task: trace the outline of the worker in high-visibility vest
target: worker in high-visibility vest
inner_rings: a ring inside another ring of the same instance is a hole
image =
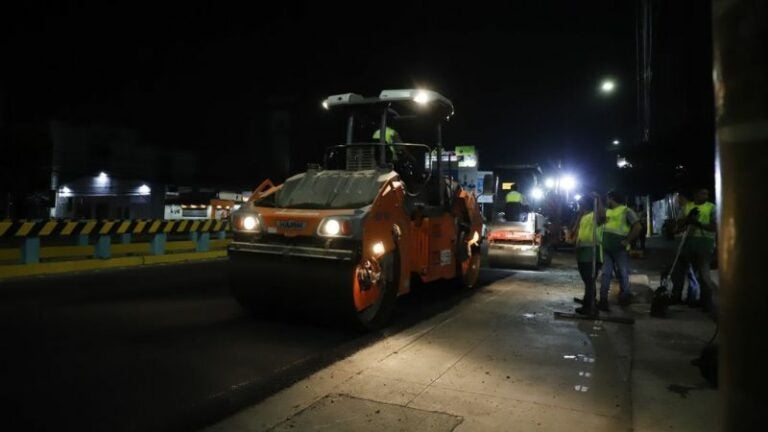
[[[606,196],[607,208],[605,212],[605,223],[602,243],[604,255],[600,293],[600,299],[597,306],[601,311],[610,312],[608,296],[615,265],[618,270],[620,290],[619,297],[619,303],[623,306],[629,305],[631,295],[629,289],[629,247],[632,241],[638,237],[642,228],[638,217],[634,211],[625,205],[623,196],[616,191],[610,191]]]
[[[685,227],[688,231],[687,239],[683,249],[684,260],[691,264],[699,282],[700,294],[699,304],[705,312],[713,312],[713,294],[716,288],[710,273],[710,266],[716,243],[716,207],[709,199],[709,189],[700,189],[695,193],[693,205],[688,207],[685,216]],[[672,302],[680,302],[683,280],[685,276],[685,265],[674,268],[673,281]],[[696,302],[692,306],[697,306]]]
[[[600,217],[603,213],[599,195],[593,194],[592,196],[580,198],[579,206],[583,213],[580,217],[575,227],[576,249],[577,266],[584,285],[584,295],[581,301],[582,306],[575,309],[576,313],[593,317],[599,315],[596,300],[596,283],[597,271],[602,264],[603,258],[602,244],[604,219]],[[598,204],[595,211],[595,200]]]
[[[700,300],[698,300],[700,292],[698,280],[696,277],[693,267],[686,254],[681,253],[671,276],[673,286],[670,299],[672,304],[677,304],[682,303],[682,292],[686,277],[687,276],[688,287],[686,295],[686,301],[690,307],[700,306]],[[682,191],[677,194],[678,213],[675,222],[675,236],[678,243],[677,246],[680,247],[679,242],[683,242],[683,233],[688,227],[687,220],[687,216],[695,205],[687,193]],[[681,272],[686,275],[679,278]]]
[[[522,217],[523,207],[526,203],[525,198],[518,190],[518,184],[514,183],[510,186],[510,190],[505,197],[505,212],[507,221],[520,221]]]
[[[385,129],[384,141],[388,146],[391,156],[393,162],[398,160],[398,153],[396,148],[393,144],[401,142],[400,136],[396,130],[387,126]],[[372,139],[378,142],[381,140],[381,128],[375,130],[373,134]]]

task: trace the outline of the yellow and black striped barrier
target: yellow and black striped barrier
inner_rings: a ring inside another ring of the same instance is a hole
[[[83,220],[76,221],[66,220],[10,221],[0,221],[0,238],[16,238],[41,237],[91,235],[153,234],[162,233],[168,234],[181,233],[208,233],[226,231],[230,231],[230,225],[228,221],[212,220]]]
[[[17,240],[21,241],[21,247],[17,249],[0,249],[0,261],[14,261],[22,265],[39,264],[41,258],[48,259],[87,256],[107,261],[113,254],[144,253],[150,256],[166,255],[166,251],[191,250],[197,253],[207,253],[214,246],[226,241],[226,234],[230,229],[229,221],[211,220],[24,220],[2,220],[0,224],[0,240],[13,243]],[[49,246],[41,248],[41,240],[46,240],[54,237],[71,237],[77,239],[76,246]],[[149,243],[130,243],[134,235],[151,236]],[[167,242],[168,236],[188,234],[188,240]],[[113,245],[112,240],[117,235],[120,239],[120,244]],[[211,236],[215,233],[217,237],[212,241]]]

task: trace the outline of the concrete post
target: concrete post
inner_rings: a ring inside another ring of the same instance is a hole
[[[130,244],[132,241],[132,237],[131,233],[123,233],[120,238],[121,244]]]
[[[200,234],[196,246],[196,252],[206,252],[210,250],[210,233],[206,232]]]
[[[111,256],[111,236],[107,235],[100,235],[97,239],[95,246],[95,250],[94,257],[101,259],[109,259]]]
[[[150,243],[150,255],[165,255],[166,239],[167,237],[165,233],[156,233],[153,237]]]
[[[80,234],[82,235],[78,235],[76,239],[76,244],[79,246],[87,246],[89,243],[89,237],[88,235],[84,235]]]
[[[768,52],[765,48],[768,37],[768,8],[763,0],[714,0],[713,5],[714,74],[717,123],[716,187],[720,205],[718,214],[719,232],[718,241],[722,340],[720,354],[720,380],[725,400],[725,415],[724,430],[733,431],[761,430],[765,428],[766,376],[765,354],[768,350],[768,340],[763,331],[768,323],[766,312],[768,294],[762,269],[765,265],[765,246],[768,239],[768,225],[765,220],[764,188],[768,181],[768,170],[765,163],[768,146]]]
[[[225,240],[227,234],[225,230],[222,230],[217,233],[218,240]]]
[[[21,262],[24,264],[35,264],[39,263],[40,259],[40,237],[28,237],[23,240],[21,251]]]

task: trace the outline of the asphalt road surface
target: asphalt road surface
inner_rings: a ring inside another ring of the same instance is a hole
[[[383,333],[360,334],[337,326],[320,326],[310,318],[290,314],[261,320],[247,314],[228,294],[224,260],[200,263],[113,271],[0,283],[0,392],[3,411],[2,430],[154,431],[171,430],[194,430],[261,399],[368,344],[450,308],[466,296],[482,292],[482,286],[513,273],[506,271],[483,270],[479,289],[460,293],[438,283],[399,299],[392,326]]]

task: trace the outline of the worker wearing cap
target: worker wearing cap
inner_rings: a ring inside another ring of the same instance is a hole
[[[506,194],[505,201],[505,207],[506,219],[510,221],[519,221],[525,204],[525,196],[519,192],[517,184],[513,183],[511,186],[510,191]]]
[[[642,228],[638,217],[634,211],[625,205],[623,196],[616,191],[609,191],[606,197],[607,205],[605,212],[605,221],[603,238],[604,264],[603,262],[600,295],[598,307],[601,311],[609,312],[608,295],[614,270],[614,264],[618,269],[620,278],[619,282],[620,286],[619,301],[620,305],[628,305],[630,301],[629,282],[629,257],[628,252],[630,243],[638,237]]]

